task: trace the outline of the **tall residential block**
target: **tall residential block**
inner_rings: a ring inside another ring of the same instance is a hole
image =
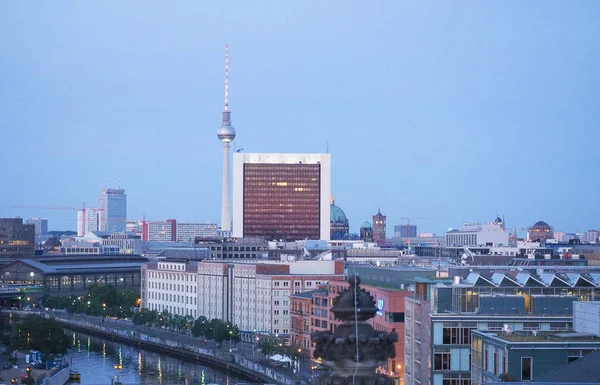
[[[97,231],[101,231],[101,225],[103,217],[103,211],[93,208],[86,208],[77,212],[77,232],[79,237],[83,236],[90,232]]]
[[[127,212],[127,196],[124,189],[119,188],[115,189],[111,188],[105,188],[101,190],[98,201],[98,207],[102,212],[101,222],[100,223],[100,231],[117,232],[126,232]]]
[[[295,240],[314,239],[329,240],[330,232],[331,159],[328,154],[235,153],[233,160],[233,237],[259,237],[272,240]]]
[[[33,257],[35,244],[35,224],[23,224],[22,218],[0,218],[0,258],[21,259]]]

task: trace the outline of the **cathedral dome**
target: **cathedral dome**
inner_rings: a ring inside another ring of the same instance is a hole
[[[549,229],[551,228],[546,222],[542,221],[537,221],[533,226],[534,229]]]
[[[361,226],[361,229],[372,229],[372,225],[369,221],[365,221]]]
[[[344,212],[339,206],[335,205],[335,204],[332,198],[330,208],[330,219],[331,223],[342,223],[347,224],[348,220]]]

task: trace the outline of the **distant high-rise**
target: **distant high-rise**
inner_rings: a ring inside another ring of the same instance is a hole
[[[103,211],[95,208],[87,208],[78,211],[77,216],[77,232],[79,237],[83,236],[89,232],[102,230],[101,229],[103,217]]]
[[[35,244],[35,224],[23,224],[22,218],[0,218],[0,258],[21,259],[33,257]]]
[[[233,237],[259,237],[271,240],[294,240],[315,239],[330,240],[330,195],[331,187],[330,154],[268,154],[234,153],[233,164],[233,224]]]
[[[98,208],[102,211],[100,223],[100,231],[117,232],[126,232],[127,210],[127,196],[124,189],[119,188],[115,189],[111,188],[103,188],[100,193],[98,203]]]
[[[230,207],[230,187],[229,183],[230,179],[230,168],[229,164],[230,152],[230,144],[234,139],[236,135],[236,131],[231,124],[231,112],[228,107],[228,47],[226,44],[225,69],[225,94],[224,107],[222,111],[222,124],[217,133],[219,139],[222,143],[223,151],[223,169],[222,192],[221,228],[221,230],[227,232],[231,230]]]
[[[32,218],[26,221],[27,224],[33,224],[35,227],[35,233],[36,237],[44,236],[47,235],[48,231],[48,219],[46,218]]]
[[[413,238],[417,237],[417,226],[415,225],[395,225],[394,228],[394,237],[403,238]]]
[[[378,213],[373,216],[373,234],[374,242],[379,246],[385,246],[386,242],[386,216],[381,213],[380,208],[378,208]]]

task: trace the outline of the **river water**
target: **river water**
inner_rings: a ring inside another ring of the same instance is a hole
[[[110,385],[111,381],[116,381],[116,375],[123,385],[168,385],[175,384],[196,385],[209,384],[232,385],[243,382],[240,377],[205,366],[181,360],[124,344],[77,332],[67,331],[71,343],[71,347],[67,354],[72,369],[81,373],[81,385]],[[21,320],[3,318],[0,327],[11,327],[12,322],[17,322]]]
[[[68,354],[72,369],[81,373],[81,385],[104,384],[110,384],[117,374],[123,385],[136,384],[157,384],[166,385],[175,384],[198,385],[212,383],[224,385],[231,385],[242,382],[241,378],[204,366],[151,352],[135,347],[76,332],[69,333],[72,344]],[[123,368],[116,370],[115,365]]]

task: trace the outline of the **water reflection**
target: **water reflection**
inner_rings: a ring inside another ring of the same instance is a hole
[[[242,382],[240,378],[221,372],[211,368],[180,360],[126,345],[79,333],[72,333],[73,343],[68,355],[71,360],[73,369],[81,372],[81,384],[110,384],[116,375],[124,385],[133,384],[157,384],[166,385],[175,384],[198,385],[209,383],[216,383],[225,385]],[[81,343],[83,339],[87,340],[86,351],[81,350]]]

